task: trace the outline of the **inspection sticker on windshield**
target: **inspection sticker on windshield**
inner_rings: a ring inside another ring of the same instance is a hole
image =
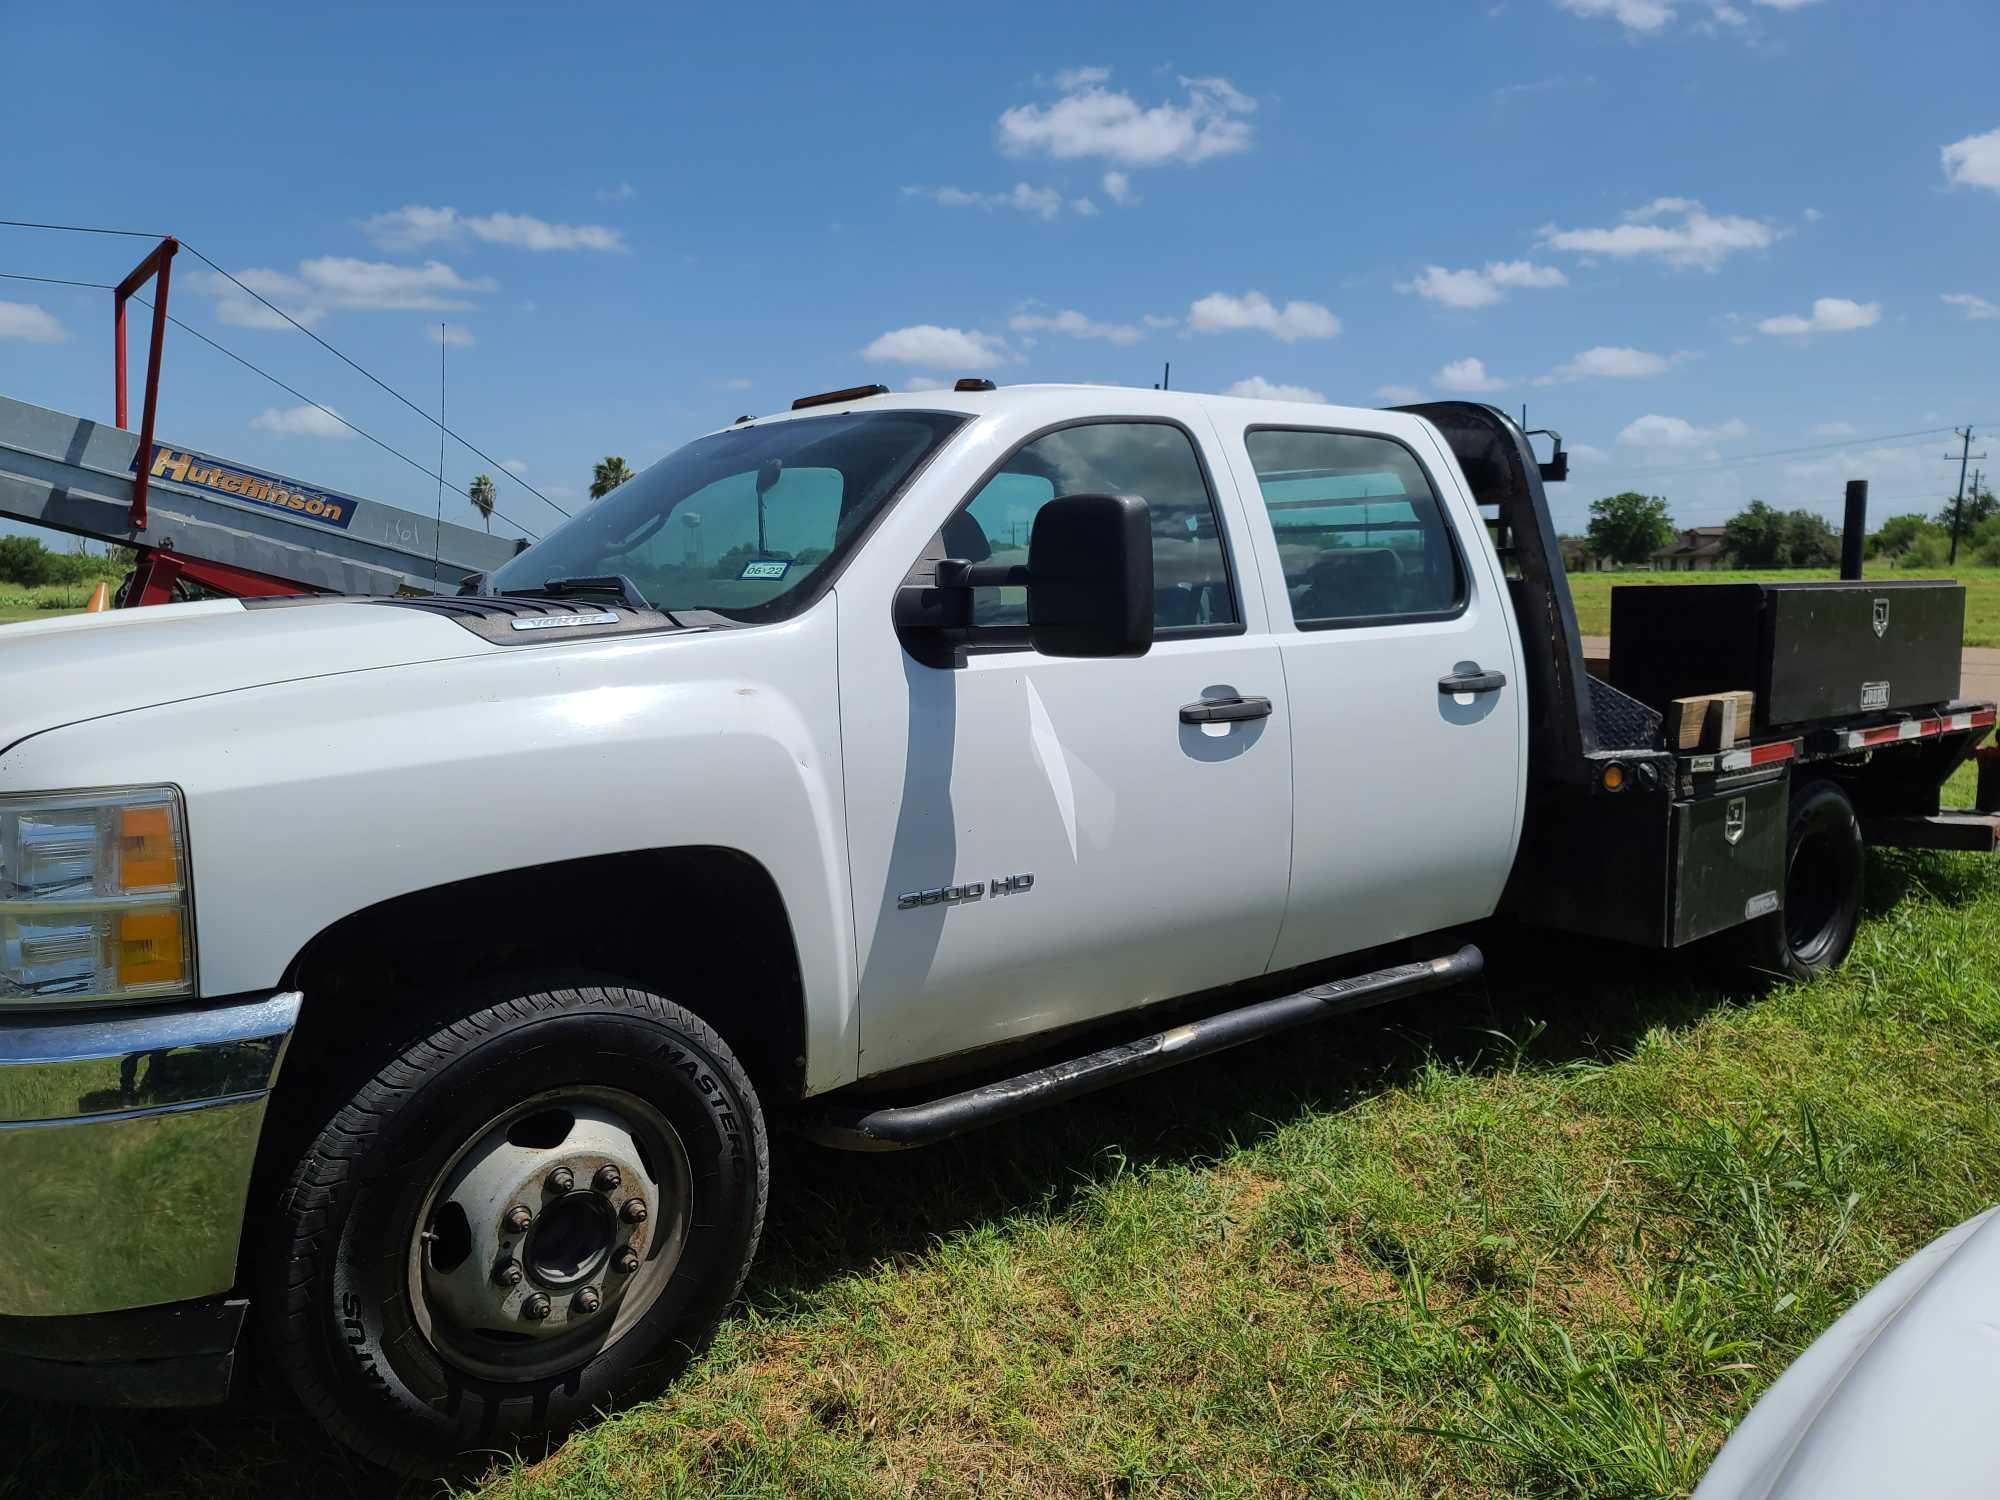
[[[518,631],[544,630],[617,623],[620,617],[612,611],[586,614],[524,617],[511,620],[511,628]]]
[[[756,559],[747,562],[738,575],[738,580],[781,580],[786,576],[792,564],[791,560]]]

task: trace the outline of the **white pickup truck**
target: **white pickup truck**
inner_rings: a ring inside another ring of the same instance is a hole
[[[951,392],[837,391],[696,440],[454,597],[216,599],[0,629],[0,1381],[40,1394],[145,1404],[222,1399],[249,1321],[307,1408],[361,1453],[410,1469],[575,1421],[700,1343],[743,1285],[764,1219],[770,1127],[869,1150],[917,1144],[1319,1017],[1461,981],[1481,968],[1465,929],[1500,914],[1661,950],[1738,928],[1765,967],[1802,976],[1840,960],[1855,928],[1864,841],[1992,843],[1989,814],[1938,814],[1938,788],[1994,720],[1932,672],[1915,703],[1858,667],[1856,704],[1700,749],[1664,743],[1662,710],[1587,673],[1541,483],[1562,473],[1502,414],[1462,403],[1387,412],[1154,391],[961,383]],[[1896,647],[1880,588],[1860,585],[1860,653]],[[1731,660],[1706,687],[1785,693]]]

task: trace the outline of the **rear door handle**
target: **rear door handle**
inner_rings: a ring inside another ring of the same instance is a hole
[[[1441,694],[1485,693],[1498,691],[1506,685],[1506,676],[1501,672],[1474,669],[1445,675],[1438,680],[1438,689]]]
[[[1265,697],[1238,697],[1229,699],[1204,700],[1184,705],[1179,710],[1180,722],[1188,724],[1241,721],[1267,718],[1273,711],[1271,700]]]

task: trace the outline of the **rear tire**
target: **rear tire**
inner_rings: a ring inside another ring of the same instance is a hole
[[[1748,961],[1759,970],[1781,979],[1806,980],[1836,967],[1847,957],[1859,923],[1867,853],[1858,817],[1847,794],[1833,780],[1815,779],[1795,784],[1790,799],[1783,907],[1744,928]]]
[[[290,1172],[257,1270],[270,1350],[301,1401],[337,1437],[372,1461],[411,1473],[446,1471],[472,1450],[509,1449],[587,1418],[638,1384],[671,1377],[706,1339],[740,1290],[760,1237],[768,1188],[768,1149],[761,1109],[746,1075],[726,1045],[698,1018],[657,995],[617,986],[583,985],[520,994],[456,1017],[389,1059],[331,1115]]]

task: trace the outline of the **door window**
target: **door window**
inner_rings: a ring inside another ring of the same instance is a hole
[[[1239,619],[1212,495],[1191,439],[1182,428],[1167,422],[1109,421],[1064,427],[1040,436],[1018,449],[941,530],[926,556],[1026,564],[1033,521],[1041,506],[1059,495],[1094,493],[1135,494],[1148,501],[1153,537],[1156,635],[1237,628]],[[1023,588],[976,589],[973,603],[975,627],[994,630],[996,637],[1026,629],[1026,602]]]
[[[1382,437],[1291,429],[1255,429],[1244,438],[1273,529],[1294,621],[1302,629],[1387,621],[1447,618],[1464,607],[1466,578],[1444,513],[1424,469],[1404,445]]]

